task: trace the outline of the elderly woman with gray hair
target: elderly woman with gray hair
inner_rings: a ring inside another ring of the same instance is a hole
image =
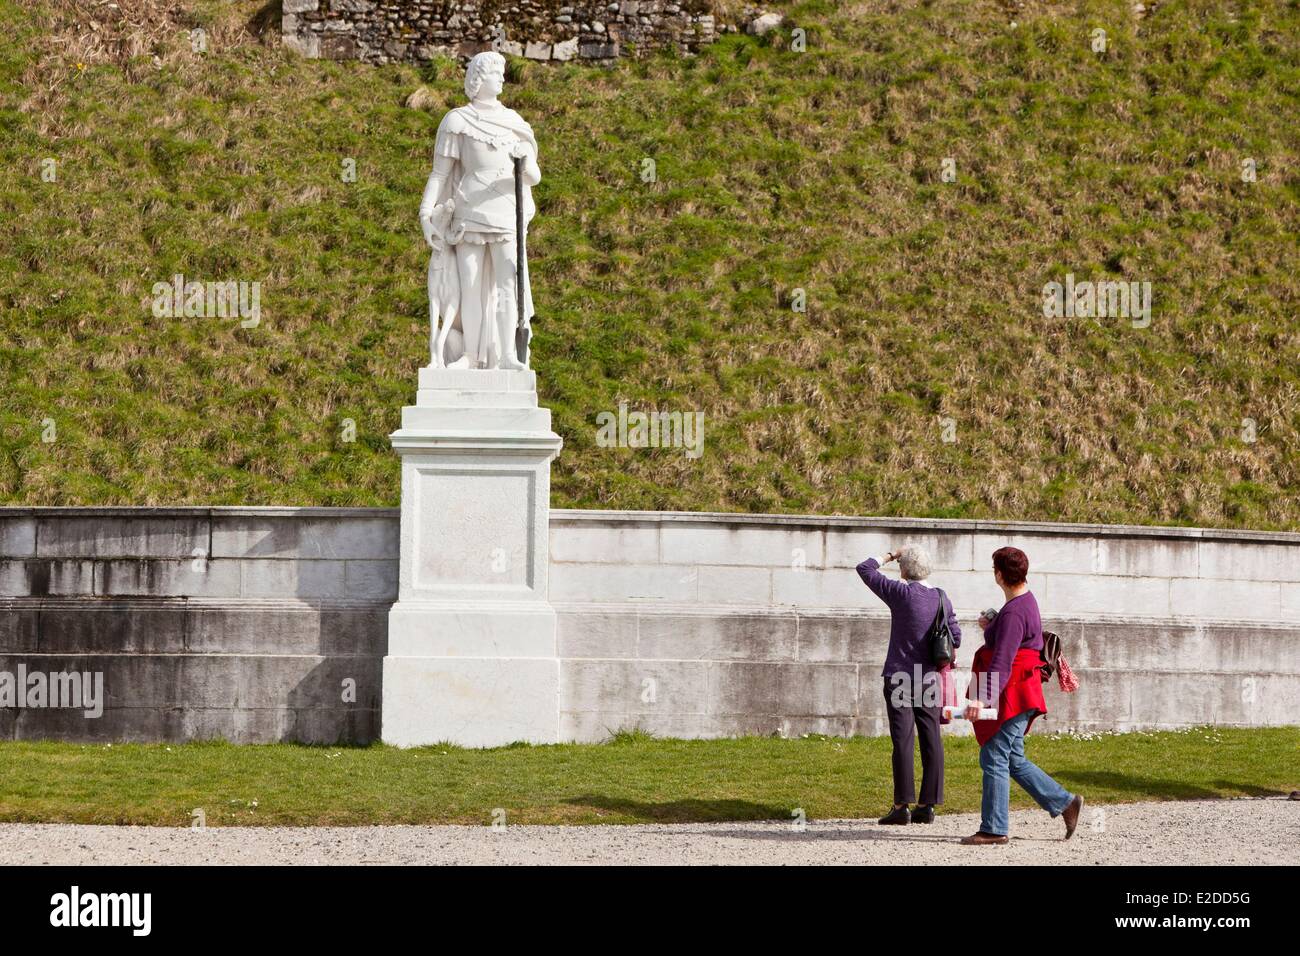
[[[880,557],[870,557],[856,568],[865,584],[889,607],[891,614],[890,638],[882,675],[893,751],[892,762],[894,793],[892,811],[878,821],[883,824],[933,823],[934,809],[943,799],[943,746],[940,734],[942,703],[938,666],[934,663],[928,636],[941,608],[956,647],[960,645],[961,633],[950,600],[927,582],[932,569],[928,553],[921,547],[909,545]],[[923,773],[920,800],[914,813],[908,806],[916,800],[913,764],[913,741],[919,727]],[[895,580],[882,574],[879,567],[898,559],[902,580]]]

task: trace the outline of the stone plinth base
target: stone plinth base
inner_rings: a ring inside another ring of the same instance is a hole
[[[435,657],[388,657],[383,662],[383,741],[401,747],[447,742],[466,747],[494,747],[518,741],[553,743],[558,740],[559,662],[557,658]]]
[[[403,747],[446,742],[475,747],[503,745],[516,741],[554,742],[558,739],[559,679],[555,614],[547,598],[549,555],[549,469],[562,441],[550,429],[550,411],[538,407],[533,372],[422,368],[416,405],[403,409],[402,428],[390,437],[402,460],[401,544],[398,601],[390,610],[388,655],[384,659],[383,740]]]

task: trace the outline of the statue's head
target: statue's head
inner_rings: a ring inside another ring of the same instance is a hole
[[[498,96],[504,85],[506,61],[502,55],[494,51],[478,53],[471,60],[467,68],[464,88],[469,99],[473,100],[483,92]]]

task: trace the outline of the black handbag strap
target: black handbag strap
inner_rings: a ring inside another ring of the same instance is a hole
[[[932,623],[932,630],[938,626],[941,622],[946,623],[947,614],[946,611],[946,596],[943,589],[935,588],[939,596],[939,602],[934,621]]]

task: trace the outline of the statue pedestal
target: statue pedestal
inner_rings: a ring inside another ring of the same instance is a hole
[[[498,746],[518,741],[545,743],[558,740],[559,670],[555,613],[547,600],[550,464],[563,442],[550,428],[550,410],[538,407],[533,371],[421,368],[416,405],[403,408],[401,428],[389,437],[402,460],[400,575],[398,600],[389,615],[388,652],[383,664],[382,739],[405,747],[445,742],[474,747]]]

